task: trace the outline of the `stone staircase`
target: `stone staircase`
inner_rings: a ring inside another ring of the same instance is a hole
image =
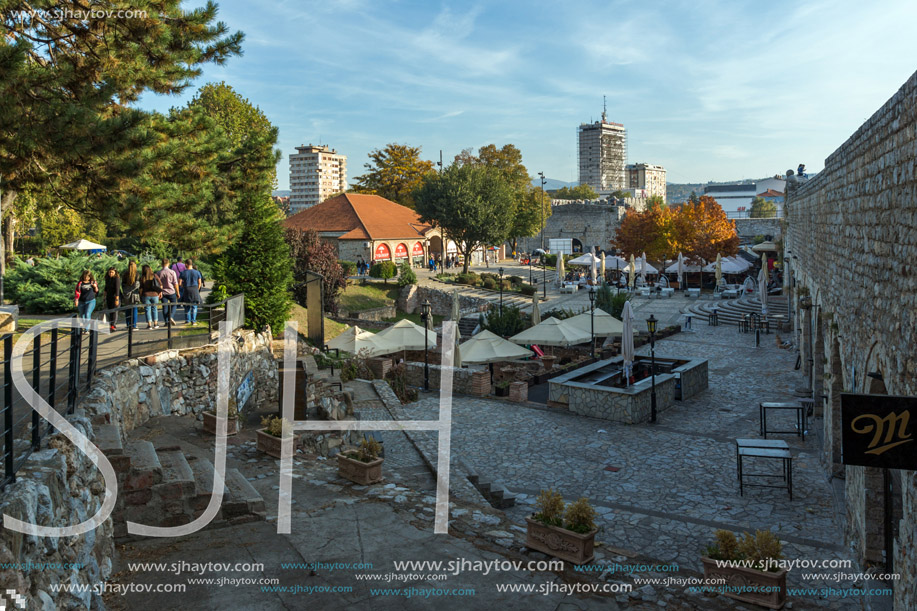
[[[515,506],[516,495],[508,491],[505,487],[485,476],[482,476],[472,469],[465,462],[460,460],[460,466],[466,471],[468,481],[475,487],[489,504],[495,508],[500,509],[506,509]]]
[[[97,425],[95,443],[110,460],[117,474],[119,486],[117,502],[112,516],[114,521],[114,536],[118,542],[135,538],[127,533],[126,521],[152,526],[171,527],[189,523],[201,515],[211,500],[215,470],[210,460],[187,455],[177,445],[165,445],[158,447],[148,440],[130,440],[123,443],[120,428],[117,424]],[[206,528],[220,527],[264,519],[266,515],[264,500],[237,469],[227,469],[222,503],[219,512]]]
[[[718,311],[718,320],[720,325],[733,325],[738,326],[744,315],[752,313],[761,314],[761,302],[757,296],[748,296],[733,300],[725,300],[717,299],[696,301],[686,310],[697,319],[706,321],[715,306]],[[786,317],[788,312],[786,298],[780,295],[771,297],[768,301],[768,315],[781,315]]]

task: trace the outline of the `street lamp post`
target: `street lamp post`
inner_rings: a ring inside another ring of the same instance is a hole
[[[590,287],[588,295],[590,303],[591,340],[591,357],[595,359],[595,344],[594,321],[594,317],[596,293],[595,287],[594,285]]]
[[[543,172],[538,173],[541,179],[541,193],[540,204],[542,220],[541,233],[542,241],[541,248],[543,252],[545,249],[545,212],[544,208],[545,186],[546,181],[545,176]]]
[[[532,262],[532,253],[529,253],[529,258],[530,278],[530,284],[533,284]]]
[[[421,317],[424,324],[425,335],[424,356],[424,389],[427,393],[430,389],[429,384],[428,342],[429,321],[431,308],[429,300],[425,300],[422,305],[422,313]]]
[[[504,268],[500,267],[498,270],[499,276],[499,280],[500,302],[500,314],[502,317],[503,311],[503,287],[502,280],[504,272]]]
[[[656,413],[657,407],[655,385],[655,351],[654,342],[657,323],[657,319],[652,315],[646,320],[648,331],[650,335],[651,353],[651,373],[652,377],[651,384],[651,414],[650,423],[656,423]]]

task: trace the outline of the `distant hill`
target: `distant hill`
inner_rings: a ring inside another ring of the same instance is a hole
[[[272,196],[279,197],[287,197],[291,196],[291,190],[275,190],[273,191],[272,192]]]
[[[546,177],[545,182],[545,187],[546,191],[556,190],[566,186],[571,187],[577,186],[579,182],[567,182]],[[541,187],[541,181],[539,177],[537,177],[532,180],[532,186]]]

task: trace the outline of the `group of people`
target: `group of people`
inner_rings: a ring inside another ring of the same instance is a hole
[[[204,285],[204,280],[200,271],[196,269],[191,259],[182,260],[179,256],[172,264],[168,259],[161,260],[161,268],[154,272],[150,265],[143,264],[138,274],[137,262],[131,260],[123,273],[119,275],[114,267],[108,268],[104,280],[106,314],[112,331],[116,330],[119,308],[123,306],[135,306],[143,304],[148,329],[159,328],[158,304],[162,303],[163,323],[178,324],[174,317],[180,301],[185,313],[185,324],[192,326],[197,324],[198,305],[201,301],[200,292]],[[74,299],[80,318],[87,321],[91,319],[100,290],[92,271],[87,269],[83,271],[76,287]],[[137,329],[137,306],[125,312],[127,328]]]
[[[441,256],[431,256],[428,263],[429,270],[435,273],[438,268],[446,269],[450,269],[458,265],[458,261],[456,255],[448,255],[443,262]]]

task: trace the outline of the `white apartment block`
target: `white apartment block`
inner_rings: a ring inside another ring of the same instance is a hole
[[[665,202],[667,193],[666,182],[666,170],[662,166],[644,163],[627,164],[626,169],[628,180],[627,188],[635,190],[636,194],[642,192],[644,197],[648,198],[657,195],[662,197]]]
[[[627,151],[627,137],[626,130],[622,124],[606,121],[606,112],[602,112],[602,121],[581,124],[578,129],[578,149],[579,183],[589,185],[602,196],[614,191],[627,188],[627,178],[625,170]]]
[[[294,214],[318,204],[332,196],[347,190],[347,172],[346,165],[347,157],[324,145],[316,146],[310,144],[296,147],[298,153],[289,155],[290,165],[290,214]]]

